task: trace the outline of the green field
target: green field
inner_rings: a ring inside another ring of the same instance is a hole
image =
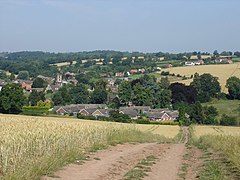
[[[214,106],[218,111],[220,115],[225,114],[230,115],[235,117],[240,118],[240,100],[215,100],[207,103],[203,103],[203,106]]]

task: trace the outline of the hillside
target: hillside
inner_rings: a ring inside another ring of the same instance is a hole
[[[228,64],[212,65],[194,66],[175,67],[166,69],[165,71],[169,71],[170,73],[179,74],[183,76],[186,75],[184,76],[191,77],[189,76],[196,74],[194,73],[199,73],[200,75],[205,73],[209,73],[219,78],[219,81],[224,92],[227,92],[227,89],[225,88],[226,82],[227,79],[232,76],[240,77],[240,63],[236,63],[232,64]],[[192,79],[189,79],[185,80],[178,80],[177,82],[188,84],[192,81]]]

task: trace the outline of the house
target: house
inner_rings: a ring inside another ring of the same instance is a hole
[[[124,73],[122,72],[119,72],[115,73],[115,76],[119,77],[123,77],[124,75]]]
[[[203,60],[199,60],[195,62],[195,65],[204,65],[204,61]]]
[[[159,57],[160,62],[161,61],[165,60],[165,57]]]
[[[138,111],[131,108],[123,108],[119,110],[120,113],[128,115],[132,118],[130,119],[137,119],[139,117],[139,113],[137,112]]]
[[[96,108],[83,108],[85,109],[81,109],[78,113],[84,116],[92,116],[92,114],[98,109]]]
[[[1,92],[2,88],[6,83],[4,80],[0,80],[0,90]]]
[[[167,64],[166,63],[165,68],[169,68],[173,67],[172,64]]]
[[[30,92],[31,92],[33,82],[29,80],[17,80],[13,82],[16,83],[20,85],[25,91]]]
[[[35,91],[40,92],[44,92],[46,90],[43,88],[31,88],[29,92]]]
[[[188,61],[184,63],[186,64],[184,65],[189,66],[195,66],[195,63],[190,61]]]
[[[143,68],[137,70],[140,71],[138,72],[144,73],[146,70]]]
[[[65,76],[67,79],[71,79],[75,78],[75,73],[67,72],[66,71]]]
[[[37,77],[42,79],[50,84],[54,82],[54,78],[44,76],[40,75],[37,76]]]
[[[233,61],[228,59],[226,60],[222,60],[222,63],[231,64],[233,63]]]
[[[115,84],[115,82],[116,80],[112,78],[108,78],[107,81],[108,79],[108,85],[110,86],[114,86]]]
[[[54,106],[52,110],[53,111],[60,115],[68,114],[72,114],[77,115],[75,114],[79,113],[79,111],[85,108],[85,105],[79,104],[71,104],[73,105],[59,106]]]
[[[132,69],[129,71],[131,74],[138,73],[138,70],[136,69]]]
[[[174,121],[172,117],[168,114],[165,112],[148,112],[146,116],[147,116],[148,119],[152,121],[163,122],[170,122]]]
[[[51,91],[54,92],[58,91],[61,87],[60,85],[53,85],[51,84],[50,86],[50,84],[46,87],[45,92]]]

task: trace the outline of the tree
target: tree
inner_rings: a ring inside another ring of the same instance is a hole
[[[92,94],[91,95],[91,102],[95,104],[103,104],[107,102],[107,97],[108,93],[107,93],[106,89],[100,87],[96,87]]]
[[[204,115],[203,107],[202,107],[201,103],[198,102],[194,104],[191,106],[190,119],[193,120],[191,121],[199,124],[203,124],[205,118]]]
[[[131,83],[128,81],[122,81],[118,88],[119,94],[118,93],[119,97],[119,98],[122,104],[127,105],[131,102],[132,98],[132,90]]]
[[[8,84],[4,86],[3,87],[0,93],[0,112],[5,113],[11,113],[16,114],[21,112],[26,99],[24,95],[23,90],[19,85],[15,84]]]
[[[72,87],[72,90],[71,88],[70,92],[73,98],[73,103],[76,104],[85,104],[89,103],[89,93],[87,88],[86,85],[85,85],[81,83],[76,86]]]
[[[45,97],[44,92],[38,92],[34,90],[30,93],[28,100],[31,106],[36,106],[37,104],[40,100],[45,101]]]
[[[228,88],[229,98],[232,99],[240,99],[240,79],[234,76],[232,77],[231,77],[227,80],[226,87]]]
[[[18,79],[27,80],[29,79],[29,72],[27,71],[20,71],[18,75]]]
[[[185,84],[179,83],[173,83],[170,85],[170,89],[172,93],[172,98],[171,96],[172,102],[173,104],[181,102],[185,102],[191,104],[196,102],[197,92],[195,88],[191,86],[186,86]]]
[[[185,126],[189,126],[191,123],[190,119],[186,117],[186,112],[185,107],[181,106],[178,110],[179,111],[179,115],[178,120],[180,124]]]
[[[32,87],[35,88],[46,88],[47,87],[47,83],[41,78],[36,78],[33,82]]]
[[[134,105],[140,106],[147,105],[151,105],[151,100],[153,99],[149,96],[151,96],[150,91],[150,90],[145,88],[139,83],[137,83],[133,88],[132,93],[133,91],[132,96],[132,101]]]
[[[238,122],[236,117],[225,115],[227,114],[223,114],[220,120],[220,125],[227,126],[235,126],[239,125],[239,122]]]
[[[217,50],[216,50],[212,53],[216,56],[220,55],[219,54]]]
[[[213,77],[211,74],[207,73],[204,74],[199,76],[197,73],[194,75],[193,82],[189,85],[195,88],[197,92],[197,100],[201,102],[207,102],[211,100],[211,98],[217,98],[219,95],[221,91],[220,82],[219,84],[218,79],[217,77]]]
[[[72,98],[69,88],[65,85],[59,89],[53,96],[53,99],[52,99],[55,105],[64,105],[70,103],[72,100]]]
[[[9,78],[11,81],[15,79],[15,76],[12,72]]]
[[[215,107],[211,106],[205,106],[207,107],[203,107],[203,110],[205,118],[204,117],[203,123],[205,124],[218,125],[219,123],[217,119],[218,113],[217,109]]]

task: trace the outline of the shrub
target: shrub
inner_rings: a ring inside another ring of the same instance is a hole
[[[232,116],[229,116],[225,114],[223,114],[220,120],[220,125],[229,126],[237,126],[239,124],[237,118]]]

